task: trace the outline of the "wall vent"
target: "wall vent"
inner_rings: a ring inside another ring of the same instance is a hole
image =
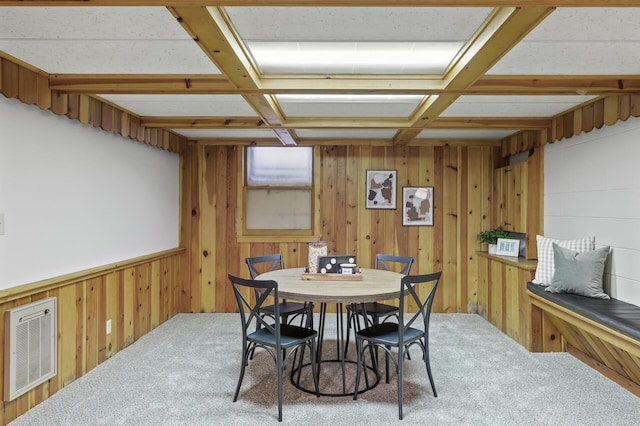
[[[57,374],[57,363],[56,298],[52,297],[8,310],[5,313],[4,401],[11,401]]]

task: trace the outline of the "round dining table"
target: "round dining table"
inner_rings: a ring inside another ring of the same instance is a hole
[[[279,297],[283,299],[294,300],[320,304],[320,311],[318,331],[317,360],[319,368],[324,364],[331,363],[337,363],[341,364],[342,386],[340,390],[323,390],[321,385],[320,394],[324,396],[344,396],[353,394],[354,389],[347,385],[346,364],[355,364],[356,361],[347,359],[343,317],[343,305],[352,305],[399,298],[400,294],[402,274],[396,272],[376,269],[361,269],[361,273],[353,277],[345,277],[334,274],[327,274],[326,278],[318,274],[304,274],[304,268],[290,268],[266,272],[255,278],[259,280],[272,280],[277,282]],[[335,303],[337,313],[336,326],[337,332],[336,357],[329,359],[323,356],[323,351],[325,323],[328,303]],[[380,377],[374,365],[367,365],[365,369],[365,379],[357,393],[361,393],[371,389],[379,383]],[[315,389],[308,388],[300,384],[301,366],[292,368],[291,379],[294,386],[306,392],[315,393]],[[375,380],[369,380],[367,376],[367,370],[375,372]],[[304,364],[305,368],[311,364]],[[294,377],[297,372],[297,381]]]
[[[333,279],[336,274],[324,274],[328,278],[324,279],[316,273],[312,279],[303,279],[304,268],[289,268],[262,273],[255,279],[264,280],[273,280],[277,282],[279,294],[281,298],[317,303],[365,303],[398,298],[400,294],[400,281],[404,275],[391,271],[362,268],[361,279],[355,280]]]

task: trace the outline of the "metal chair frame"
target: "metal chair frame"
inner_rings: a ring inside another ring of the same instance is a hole
[[[281,322],[282,318],[279,309],[279,304],[274,304],[274,317],[262,315],[262,309],[267,300],[271,295],[278,301],[278,285],[276,281],[247,280],[229,274],[228,277],[231,283],[238,306],[242,325],[242,358],[240,374],[233,400],[235,402],[238,398],[246,368],[251,353],[259,348],[265,349],[275,361],[277,378],[278,420],[282,422],[282,411],[284,367],[293,353],[297,353],[297,349],[309,348],[311,356],[311,364],[316,396],[319,396],[318,381],[318,371],[316,359],[316,342],[318,334],[316,330],[292,325]],[[294,356],[294,362],[298,362],[301,368],[305,351],[301,350],[302,354],[298,357]],[[255,303],[251,301],[250,293],[256,293]],[[258,324],[254,331],[250,332],[254,327],[254,323]]]
[[[377,302],[371,302],[363,304],[347,306],[347,337],[345,347],[345,358],[347,353],[350,331],[352,327],[356,330],[361,329],[359,317],[365,318],[365,327],[378,324],[384,322],[393,317],[398,318],[398,307],[396,306]],[[374,269],[390,270],[388,263],[396,263],[402,265],[400,273],[404,275],[409,275],[414,259],[413,257],[405,256],[398,256],[382,254],[376,254],[374,261]],[[388,366],[389,368],[388,358],[385,361],[387,367],[386,382],[389,383]],[[406,356],[410,359],[409,351]],[[379,318],[383,318],[381,322]]]
[[[290,324],[295,318],[300,317],[300,326],[305,325],[305,320],[307,327],[313,328],[313,306],[308,303],[289,302],[284,299],[278,303],[281,317],[282,315],[283,323]],[[248,257],[245,259],[251,278],[254,279],[263,272],[279,269],[284,269],[284,263],[282,253],[273,254],[254,257]],[[274,305],[265,305],[261,310],[261,315],[274,316]],[[262,271],[256,265],[270,264],[269,268]],[[261,326],[258,322],[257,327]],[[254,355],[252,350],[251,357]]]
[[[441,271],[432,274],[418,275],[408,275],[402,278],[401,285],[400,303],[398,313],[398,323],[386,322],[374,325],[363,329],[356,332],[356,342],[358,357],[354,399],[357,399],[359,382],[364,363],[365,349],[373,347],[382,348],[393,361],[396,369],[398,384],[398,400],[399,420],[403,418],[402,404],[403,398],[403,367],[406,350],[414,344],[421,348],[431,387],[434,397],[437,397],[435,385],[430,364],[429,351],[429,322],[435,295],[441,275]],[[412,314],[405,314],[405,295],[416,303],[418,310]],[[373,356],[372,363],[378,372],[377,357]],[[397,356],[392,352],[391,347],[397,348]],[[427,290],[422,288],[431,283],[431,288]],[[424,299],[419,296],[424,293],[428,294]],[[420,324],[423,328],[417,328]]]

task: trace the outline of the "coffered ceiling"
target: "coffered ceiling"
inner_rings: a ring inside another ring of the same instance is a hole
[[[474,0],[381,2],[372,0],[278,1],[152,1],[95,0],[75,1],[6,1],[0,3],[0,54],[48,73],[51,89],[95,95],[140,117],[143,126],[164,128],[205,144],[248,142],[271,144],[390,144],[463,143],[467,141],[491,144],[519,131],[549,127],[551,118],[603,95],[640,93],[640,3],[629,1],[486,1]]]

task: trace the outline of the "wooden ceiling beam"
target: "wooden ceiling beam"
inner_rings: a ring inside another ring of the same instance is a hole
[[[523,117],[440,117],[430,122],[428,129],[521,129],[538,129],[551,127],[551,118]]]
[[[358,118],[311,118],[288,120],[281,126],[270,126],[259,118],[253,117],[163,117],[140,117],[140,124],[145,127],[154,128],[228,129],[267,129],[272,130],[277,134],[287,131],[291,135],[282,138],[292,137],[296,141],[295,129],[404,129],[420,132],[424,126],[412,127],[408,120],[400,119]],[[551,119],[538,117],[449,117],[432,120],[427,128],[434,129],[532,129],[547,128],[551,126]],[[291,144],[292,140],[287,138],[287,144]]]
[[[141,126],[155,128],[187,128],[210,129],[333,129],[389,129],[406,128],[409,124],[406,119],[355,118],[308,118],[287,120],[282,126],[272,126],[257,117],[183,117],[147,116],[141,118]]]
[[[230,83],[238,88],[254,90],[259,88],[258,84],[260,77],[248,58],[238,37],[234,31],[223,9],[216,7],[194,7],[180,6],[168,8],[183,27],[223,74],[227,77]],[[274,127],[281,126],[284,120],[283,115],[274,100],[261,94],[243,94],[244,99],[260,116],[263,121]],[[287,132],[277,132],[276,134],[283,144],[295,144],[294,137]]]
[[[565,76],[543,75],[530,76],[526,75],[492,75],[481,77],[468,88],[446,89],[441,81],[408,79],[369,79],[361,78],[344,80],[324,79],[263,79],[259,88],[237,88],[222,75],[177,75],[67,74],[55,74],[49,76],[49,89],[65,92],[88,94],[236,94],[240,95],[289,94],[320,94],[329,92],[333,94],[380,94],[425,95],[446,93],[460,95],[608,95],[640,92],[640,75],[613,76],[609,75],[582,76],[578,75]]]
[[[490,15],[465,49],[456,59],[453,66],[446,72],[445,79],[447,89],[459,90],[468,88],[472,85],[545,18],[552,12],[554,8],[528,6],[516,8],[511,7],[497,8]],[[446,94],[438,96],[430,96],[417,111],[412,120],[414,125],[419,124],[426,127],[456,100],[458,96],[453,94]],[[419,133],[415,130],[398,131],[394,139],[394,144],[401,145],[407,144]]]
[[[463,90],[464,94],[519,95],[607,95],[630,93],[637,93],[640,89],[640,76],[636,75],[615,76],[607,75],[547,75],[533,76],[511,75],[488,75],[481,78],[467,89]]]
[[[140,125],[144,127],[153,128],[179,128],[202,129],[272,129],[262,119],[255,117],[184,117],[146,116],[140,118]]]
[[[120,74],[51,74],[49,78],[49,88],[56,91],[87,94],[237,94],[242,92],[227,80],[224,75],[160,75],[146,74],[142,75]]]

